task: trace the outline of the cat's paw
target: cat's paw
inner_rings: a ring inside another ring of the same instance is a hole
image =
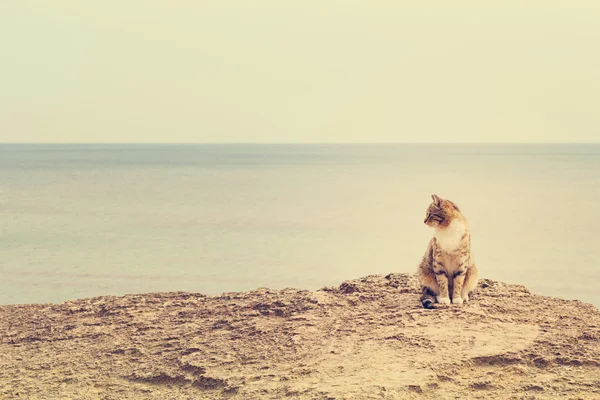
[[[452,299],[452,303],[457,304],[463,304],[463,299],[459,297]]]
[[[437,296],[437,302],[441,304],[450,304],[451,302],[449,298],[447,297],[443,297]]]
[[[462,297],[462,298],[464,302],[468,302],[469,300],[469,296],[468,294],[464,294]]]

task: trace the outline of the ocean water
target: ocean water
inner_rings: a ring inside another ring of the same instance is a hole
[[[483,277],[526,285],[535,293],[600,304],[600,145],[6,145],[0,145],[0,304],[51,302],[102,295],[164,291],[188,291],[214,294],[265,287],[315,289],[366,275],[415,271],[432,233],[422,222],[432,192],[458,203],[471,224],[473,253]]]

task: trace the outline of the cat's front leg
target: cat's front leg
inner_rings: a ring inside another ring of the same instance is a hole
[[[462,294],[463,286],[465,279],[465,275],[466,269],[460,269],[454,273],[453,282],[453,286],[452,303],[457,304],[461,304],[465,301],[468,301],[468,297],[463,299]]]
[[[449,292],[448,283],[448,279],[447,274],[445,270],[438,270],[434,272],[436,275],[436,280],[438,284],[439,288],[439,294],[436,299],[440,304],[450,304]]]

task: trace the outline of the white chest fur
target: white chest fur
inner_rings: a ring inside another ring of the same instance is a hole
[[[463,221],[455,220],[448,227],[441,229],[436,229],[434,236],[438,245],[446,252],[450,252],[456,249],[460,246],[461,240],[466,232],[467,228]]]

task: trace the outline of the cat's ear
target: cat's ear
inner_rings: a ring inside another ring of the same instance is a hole
[[[439,207],[441,204],[442,199],[438,196],[436,194],[432,194],[432,196],[431,196],[435,205]]]

